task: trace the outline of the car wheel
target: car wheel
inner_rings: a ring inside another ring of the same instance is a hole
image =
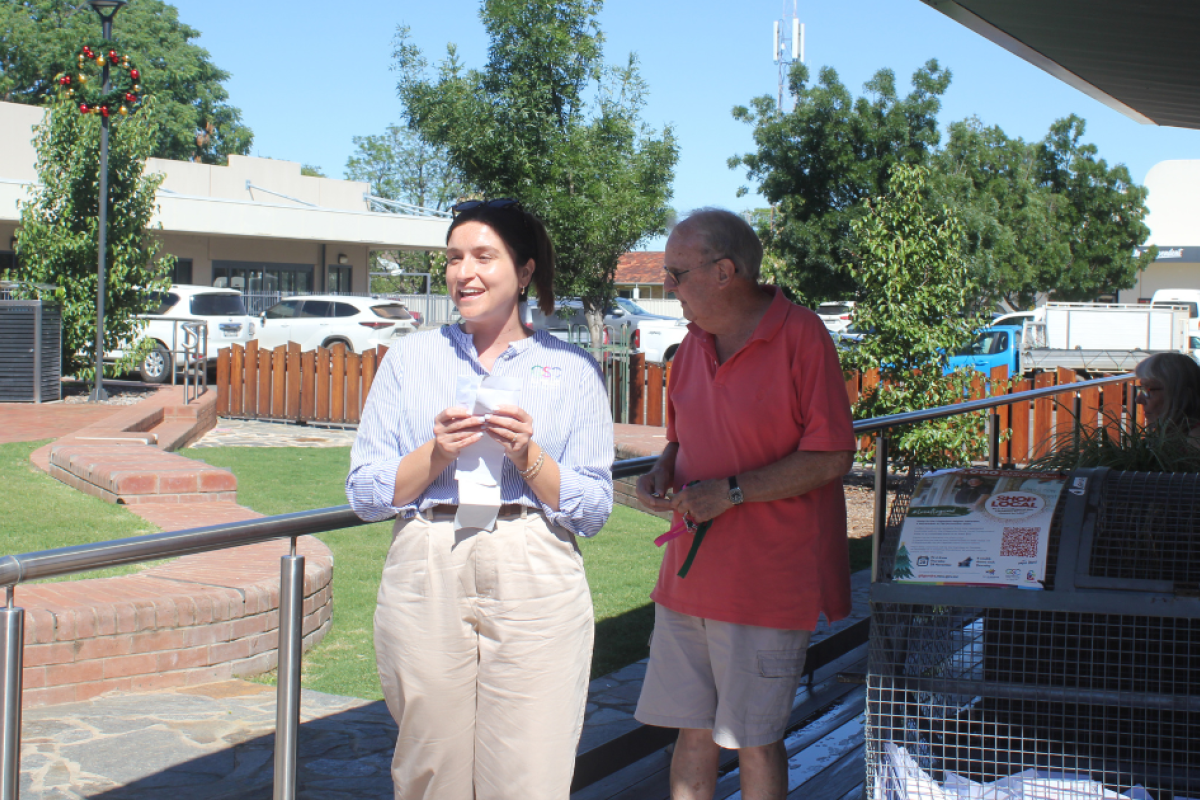
[[[668,363],[672,361],[677,349],[678,345],[672,345],[666,352],[663,359],[664,363]]]
[[[171,353],[160,343],[156,343],[154,347],[145,357],[141,363],[138,371],[143,382],[155,384],[161,384],[169,381],[172,365]]]
[[[332,339],[323,343],[322,347],[329,349],[338,344],[344,345],[347,353],[353,353],[354,349],[351,343],[342,339]]]

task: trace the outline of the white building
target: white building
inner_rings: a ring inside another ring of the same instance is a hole
[[[1140,275],[1134,287],[1119,293],[1120,302],[1148,301],[1156,289],[1177,288],[1200,289],[1200,160],[1169,160],[1154,165],[1147,174],[1145,184],[1149,191],[1147,202],[1149,212],[1146,222],[1151,232],[1145,246],[1156,245],[1159,251],[1155,261]]]
[[[166,175],[158,193],[159,206],[155,219],[165,251],[179,258],[174,282],[235,287],[248,293],[335,292],[366,293],[369,288],[369,252],[382,249],[443,250],[449,218],[372,212],[366,183],[300,175],[299,163],[230,155],[228,167],[149,158],[146,170]],[[14,265],[14,235],[19,221],[18,202],[27,198],[37,179],[32,131],[45,113],[39,107],[0,102],[0,271]]]

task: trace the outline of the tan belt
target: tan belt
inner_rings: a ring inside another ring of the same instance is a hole
[[[499,507],[498,512],[498,517],[517,516],[523,516],[529,512],[529,508],[521,504],[504,504]],[[442,514],[454,515],[457,514],[458,506],[449,504],[438,504],[422,512],[427,515]]]

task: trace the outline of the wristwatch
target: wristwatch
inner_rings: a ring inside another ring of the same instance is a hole
[[[731,476],[728,478],[729,488],[729,499],[733,505],[743,504],[744,498],[742,490],[739,486],[736,476]]]

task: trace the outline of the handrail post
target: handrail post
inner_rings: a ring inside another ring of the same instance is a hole
[[[882,537],[886,526],[887,506],[887,474],[889,459],[889,433],[885,430],[877,434],[875,441],[875,480],[874,521],[872,543],[871,582],[878,581],[878,563]]]
[[[0,610],[0,641],[3,675],[3,718],[0,730],[0,800],[18,800],[19,789],[23,650],[25,609],[13,605],[14,586],[6,587],[7,605]]]
[[[294,800],[296,792],[296,770],[300,713],[300,677],[303,612],[304,556],[296,554],[296,538],[292,537],[291,554],[281,558],[281,581],[280,585],[277,700],[273,800]]]
[[[997,410],[993,409],[990,415],[989,424],[989,465],[990,469],[995,470],[999,469],[1000,461],[1000,416]]]

